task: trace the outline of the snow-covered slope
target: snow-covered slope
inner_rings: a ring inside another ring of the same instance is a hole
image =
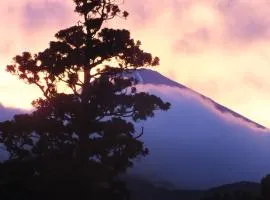
[[[170,80],[156,72],[148,70],[143,70],[134,74],[142,83],[139,89],[148,91],[155,94],[172,103],[172,108],[167,112],[157,113],[156,117],[137,125],[144,126],[145,133],[142,138],[145,143],[150,149],[150,155],[137,161],[130,173],[139,175],[156,182],[165,181],[172,183],[176,188],[206,188],[238,181],[259,181],[265,174],[270,173],[270,135],[268,129],[238,114],[206,97],[195,92],[189,89],[184,86]]]
[[[141,84],[149,84],[157,86],[166,86],[179,88],[190,92],[205,100],[209,103],[213,105],[217,110],[223,113],[228,113],[236,117],[237,118],[243,119],[244,121],[249,122],[253,124],[259,128],[265,129],[265,127],[255,122],[254,122],[247,118],[235,112],[230,109],[223,106],[219,104],[213,100],[201,94],[200,94],[193,90],[187,87],[168,78],[153,70],[141,69],[142,70],[138,70],[138,72],[134,73],[134,78],[135,78],[140,81]]]

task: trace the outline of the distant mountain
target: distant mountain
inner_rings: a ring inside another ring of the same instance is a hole
[[[215,102],[215,101],[165,77],[157,72],[150,70],[142,69],[132,74],[140,83],[139,90],[149,92],[155,94],[172,103],[172,108],[167,112],[159,112],[155,117],[143,122],[137,124],[138,132],[143,125],[145,132],[141,139],[150,150],[150,155],[145,158],[138,159],[135,163],[134,168],[128,172],[132,175],[137,175],[144,178],[152,183],[166,182],[170,184],[169,188],[180,189],[206,189],[220,185],[246,180],[249,181],[258,182],[266,174],[270,172],[270,133],[268,129],[261,125]]]
[[[25,112],[27,112],[20,109],[13,108],[9,108],[4,106],[0,103],[0,122],[3,121],[10,119],[16,114]],[[8,156],[2,144],[0,144],[0,160],[3,160],[8,159]]]
[[[6,107],[1,104],[1,101],[0,104],[0,122],[5,120],[10,119],[16,114],[24,112],[23,110],[19,109]]]
[[[258,183],[253,182],[241,181],[241,182],[229,184],[227,184],[217,187],[211,188],[205,191],[207,195],[212,195],[216,193],[223,194],[228,194],[228,193],[240,191],[245,192],[250,192],[259,196],[261,192],[260,184]]]
[[[127,179],[128,187],[131,192],[131,200],[147,200],[151,199],[160,200],[207,200],[209,199],[214,200],[221,200],[217,197],[235,196],[234,197],[241,195],[246,195],[250,196],[255,197],[253,200],[261,196],[260,185],[259,183],[251,182],[241,182],[230,184],[223,185],[218,187],[212,188],[205,190],[194,190],[168,189],[161,187],[155,185],[140,178],[136,177],[130,177]],[[228,200],[233,198],[225,198]],[[243,198],[242,198],[242,200],[248,200]],[[241,200],[236,198],[234,199]]]

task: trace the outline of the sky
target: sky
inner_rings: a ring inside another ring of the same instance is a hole
[[[270,4],[268,0],[259,0],[255,1],[243,0],[148,0],[141,1],[132,0],[125,0],[123,6],[130,12],[130,16],[127,20],[119,19],[113,24],[117,27],[130,29],[133,37],[142,41],[143,48],[161,59],[161,65],[155,69],[170,78],[179,82],[207,96],[241,114],[265,126],[270,127],[270,72],[270,20],[268,16],[270,12]],[[41,94],[35,87],[26,85],[12,76],[5,72],[5,66],[11,63],[13,57],[23,51],[30,51],[34,53],[45,49],[56,32],[77,22],[79,18],[73,13],[72,0],[9,0],[1,3],[0,12],[0,35],[1,39],[0,48],[0,101],[3,106],[19,108],[30,108],[32,100]]]

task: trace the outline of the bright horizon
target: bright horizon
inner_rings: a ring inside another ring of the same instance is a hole
[[[156,70],[166,76],[211,98],[221,104],[243,115],[248,118],[270,128],[270,64],[270,24],[267,16],[270,11],[270,5],[267,0],[262,0],[256,3],[246,0],[237,0],[233,1],[227,0],[170,0],[157,2],[153,0],[138,1],[134,0],[126,0],[124,5],[130,13],[128,20],[117,20],[116,26],[129,29],[134,39],[142,41],[143,48],[155,56],[160,56],[161,64]],[[0,45],[0,102],[5,106],[30,109],[32,100],[41,94],[35,87],[27,85],[5,72],[5,66],[11,63],[13,57],[23,51],[29,51],[33,53],[44,50],[57,31],[75,24],[78,20],[73,12],[71,1],[61,0],[12,0],[2,3],[0,9],[1,13],[0,34],[2,41]]]

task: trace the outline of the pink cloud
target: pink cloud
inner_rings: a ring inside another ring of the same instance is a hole
[[[217,8],[224,18],[224,22],[227,27],[228,37],[231,37],[236,40],[244,41],[248,43],[254,40],[260,40],[270,36],[269,34],[270,22],[268,17],[270,7],[269,2],[264,0],[260,1],[255,1],[253,2],[245,0],[237,0],[231,1],[227,0],[223,0],[217,4]]]
[[[48,27],[49,26],[63,24],[67,25],[70,20],[70,14],[72,11],[67,3],[63,1],[54,1],[45,0],[41,1],[31,1],[24,4],[22,8],[22,28],[28,32],[35,32],[42,31]]]

